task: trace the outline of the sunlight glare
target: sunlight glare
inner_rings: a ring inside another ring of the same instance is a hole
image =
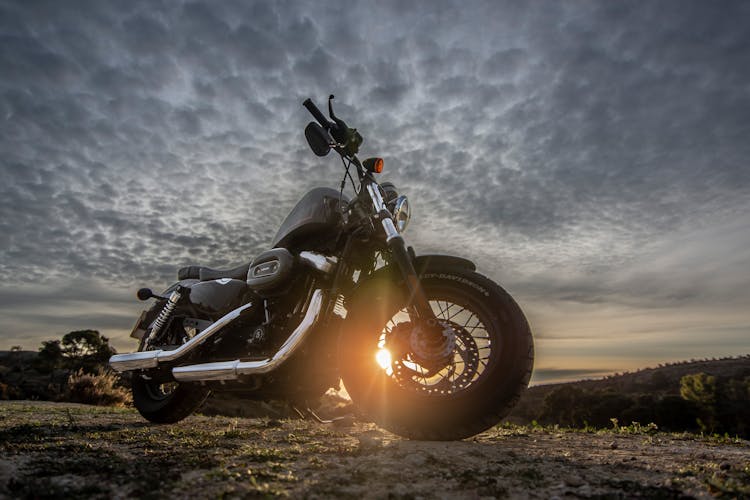
[[[390,353],[386,348],[382,348],[377,351],[375,358],[378,364],[382,369],[386,370],[391,367],[392,358]]]

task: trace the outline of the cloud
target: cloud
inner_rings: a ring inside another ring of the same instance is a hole
[[[743,25],[749,9],[745,3],[658,2],[641,5],[592,3],[545,5],[484,2],[467,9],[458,2],[350,4],[343,12],[338,4],[227,2],[81,3],[75,10],[55,2],[0,5],[0,167],[4,183],[0,187],[0,269],[10,290],[20,284],[93,278],[118,289],[144,282],[167,283],[180,265],[197,263],[218,267],[244,263],[265,248],[289,209],[306,190],[318,185],[337,186],[342,173],[338,162],[318,159],[308,152],[301,132],[309,119],[300,101],[311,96],[323,107],[326,95],[335,93],[338,113],[365,136],[363,155],[384,155],[387,177],[410,196],[415,212],[408,240],[420,250],[463,254],[476,259],[484,271],[537,303],[560,300],[583,304],[614,303],[642,307],[665,307],[697,301],[716,303],[747,298],[738,268],[747,264],[745,219],[750,188],[748,96],[750,34]]]

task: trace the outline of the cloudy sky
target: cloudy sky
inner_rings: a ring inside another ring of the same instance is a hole
[[[537,344],[537,381],[594,375],[685,359],[750,353],[750,6],[747,2],[633,1],[502,2],[498,1],[261,2],[93,1],[87,2],[0,2],[0,274],[0,350],[19,344],[27,350],[74,329],[98,328],[123,352],[134,348],[126,335],[141,307],[132,294],[138,286],[166,287],[179,266],[196,263],[217,267],[242,264],[267,247],[281,220],[305,190],[321,185],[337,187],[341,163],[311,155],[302,134],[309,117],[300,102],[310,96],[322,106],[328,93],[335,93],[338,113],[365,135],[363,153],[385,157],[385,178],[409,195],[414,213],[407,237],[418,250],[467,256],[514,295],[529,317]]]

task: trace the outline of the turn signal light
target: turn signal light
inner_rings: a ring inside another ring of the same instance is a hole
[[[369,158],[363,161],[363,165],[365,169],[371,172],[377,173],[381,173],[383,169],[384,163],[382,158]]]

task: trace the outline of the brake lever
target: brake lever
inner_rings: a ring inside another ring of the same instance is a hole
[[[328,99],[329,115],[333,121],[330,132],[332,136],[341,147],[345,147],[348,141],[348,127],[345,122],[336,116],[333,110],[332,102],[334,98],[334,94],[330,94]]]
[[[335,97],[332,93],[331,95],[330,93],[328,101],[329,115],[331,119],[336,120],[337,120],[337,118],[334,113],[332,105],[332,101],[333,101]]]

